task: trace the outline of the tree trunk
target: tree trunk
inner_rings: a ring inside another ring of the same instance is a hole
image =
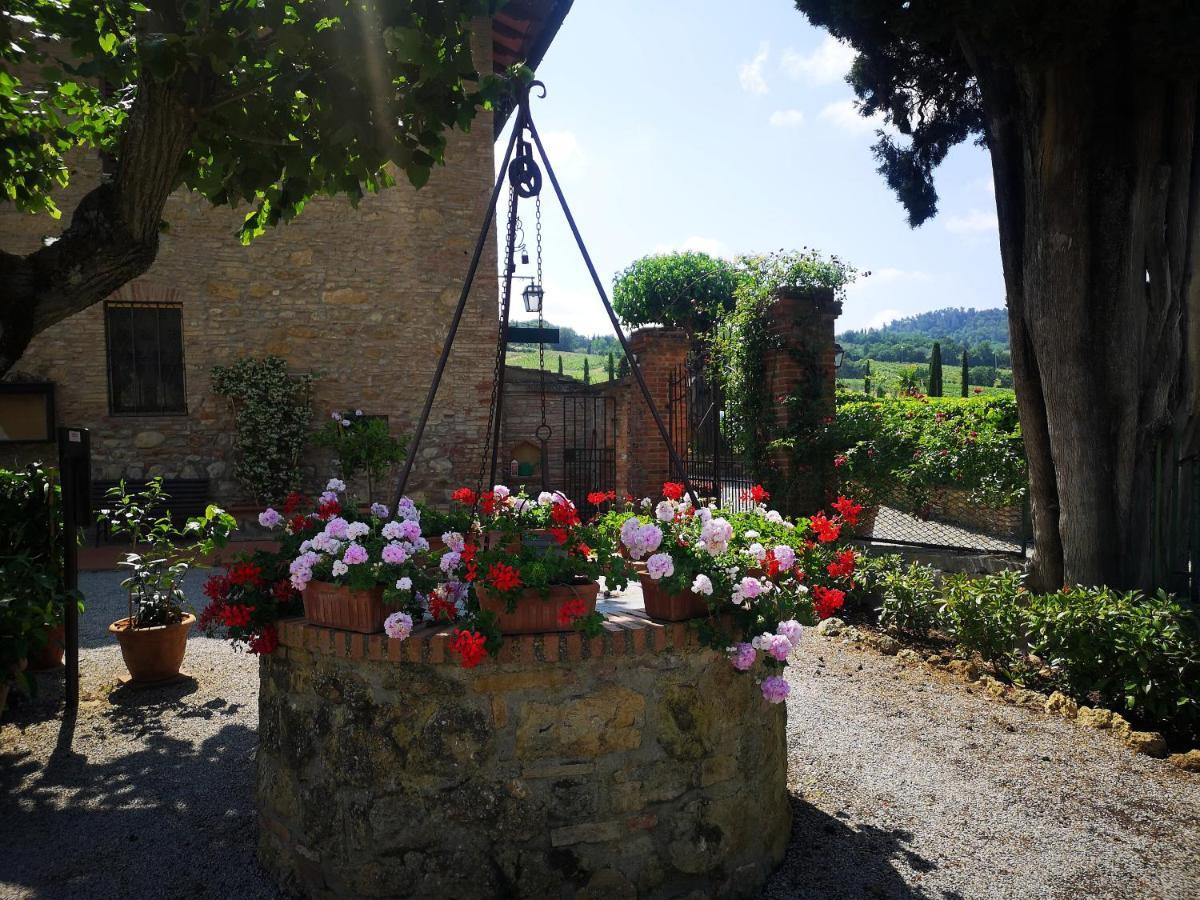
[[[20,358],[34,335],[99,301],[148,269],[156,257],[162,213],[168,196],[180,183],[180,169],[192,135],[193,119],[182,87],[144,75],[140,81],[120,147],[116,175],[84,196],[74,212],[70,224],[56,241],[25,256],[0,252],[0,348],[0,376],[7,372]]]
[[[1029,466],[1035,548],[1030,581],[1039,590],[1070,583],[1155,587],[1154,535],[1155,465],[1162,449],[1169,450],[1167,465],[1195,450],[1198,409],[1194,367],[1200,311],[1200,226],[1200,165],[1196,78],[1167,77],[1118,64],[1118,53],[1097,52],[1085,58],[1061,58],[1039,67],[986,58],[986,48],[963,45],[981,86],[994,174],[1015,383]]]

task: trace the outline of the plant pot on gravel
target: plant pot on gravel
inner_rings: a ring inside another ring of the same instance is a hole
[[[34,671],[44,671],[58,667],[63,663],[65,651],[65,627],[62,623],[49,628],[46,635],[46,643],[29,657],[29,670]]]
[[[188,612],[178,623],[138,628],[130,626],[130,620],[125,618],[111,624],[108,629],[116,638],[120,646],[123,660],[133,681],[139,683],[152,683],[172,679],[178,676],[185,655],[188,633],[197,618]]]
[[[119,565],[131,573],[121,584],[128,591],[128,615],[108,627],[118,640],[127,669],[135,682],[155,682],[177,677],[183,661],[188,633],[196,617],[185,610],[184,578],[197,559],[223,547],[236,522],[232,516],[216,506],[208,506],[203,516],[190,518],[182,530],[175,526],[167,509],[161,478],[155,478],[141,491],[130,493],[123,481],[106,494],[106,506],[98,512],[98,521],[107,524],[113,536],[127,536],[132,546],[149,545],[143,552],[129,552]]]

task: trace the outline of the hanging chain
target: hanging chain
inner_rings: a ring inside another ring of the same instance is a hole
[[[538,317],[539,339],[539,367],[541,414],[541,426],[548,428],[547,421],[547,405],[545,381],[545,341],[541,333],[544,328],[544,288],[542,270],[542,232],[540,193],[535,200],[536,272],[536,283],[542,291],[542,300],[539,304]]]
[[[508,308],[511,298],[511,281],[506,270],[504,274],[501,313],[497,325],[497,348],[496,361],[493,373],[491,396],[489,404],[489,413],[477,482],[477,493],[485,489],[485,477],[488,471],[495,417],[503,413],[497,408],[501,368],[506,363],[506,352],[504,328],[504,310]],[[505,266],[512,266],[514,246],[506,227],[506,250],[504,258]],[[511,216],[516,215],[516,199],[513,186],[510,181],[508,207]],[[486,485],[487,489],[491,489],[492,485]]]

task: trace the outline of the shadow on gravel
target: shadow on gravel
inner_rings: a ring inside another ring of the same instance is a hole
[[[958,900],[957,896],[940,892],[931,894],[910,883],[936,868],[935,864],[909,849],[907,845],[914,836],[905,830],[886,830],[864,823],[853,826],[839,817],[829,815],[792,793],[791,798],[793,817],[792,837],[784,860],[764,889],[763,897],[772,900],[792,900],[798,898],[898,898],[905,900]]]
[[[241,723],[209,724],[206,739],[191,741],[168,736],[186,730],[177,720],[199,716],[208,719],[234,715],[237,707],[218,697],[199,707],[181,702],[196,686],[185,681],[164,687],[131,691],[75,716],[64,717],[60,698],[42,698],[21,711],[42,721],[56,717],[63,720],[46,764],[26,750],[0,752],[0,842],[4,857],[0,881],[39,898],[213,898],[270,896],[264,884],[245,884],[247,872],[254,872],[253,764],[257,733]],[[103,741],[107,758],[96,762],[72,747],[85,734]],[[241,873],[242,882],[230,883],[225,869]],[[185,865],[167,867],[167,860],[185,860]]]

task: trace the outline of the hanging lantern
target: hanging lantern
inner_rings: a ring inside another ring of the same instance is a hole
[[[844,350],[839,343],[834,343],[834,365],[835,369],[840,369],[842,365],[844,356]]]
[[[543,294],[543,289],[539,284],[531,283],[523,289],[523,298],[526,311],[532,313],[540,313],[542,310]]]

